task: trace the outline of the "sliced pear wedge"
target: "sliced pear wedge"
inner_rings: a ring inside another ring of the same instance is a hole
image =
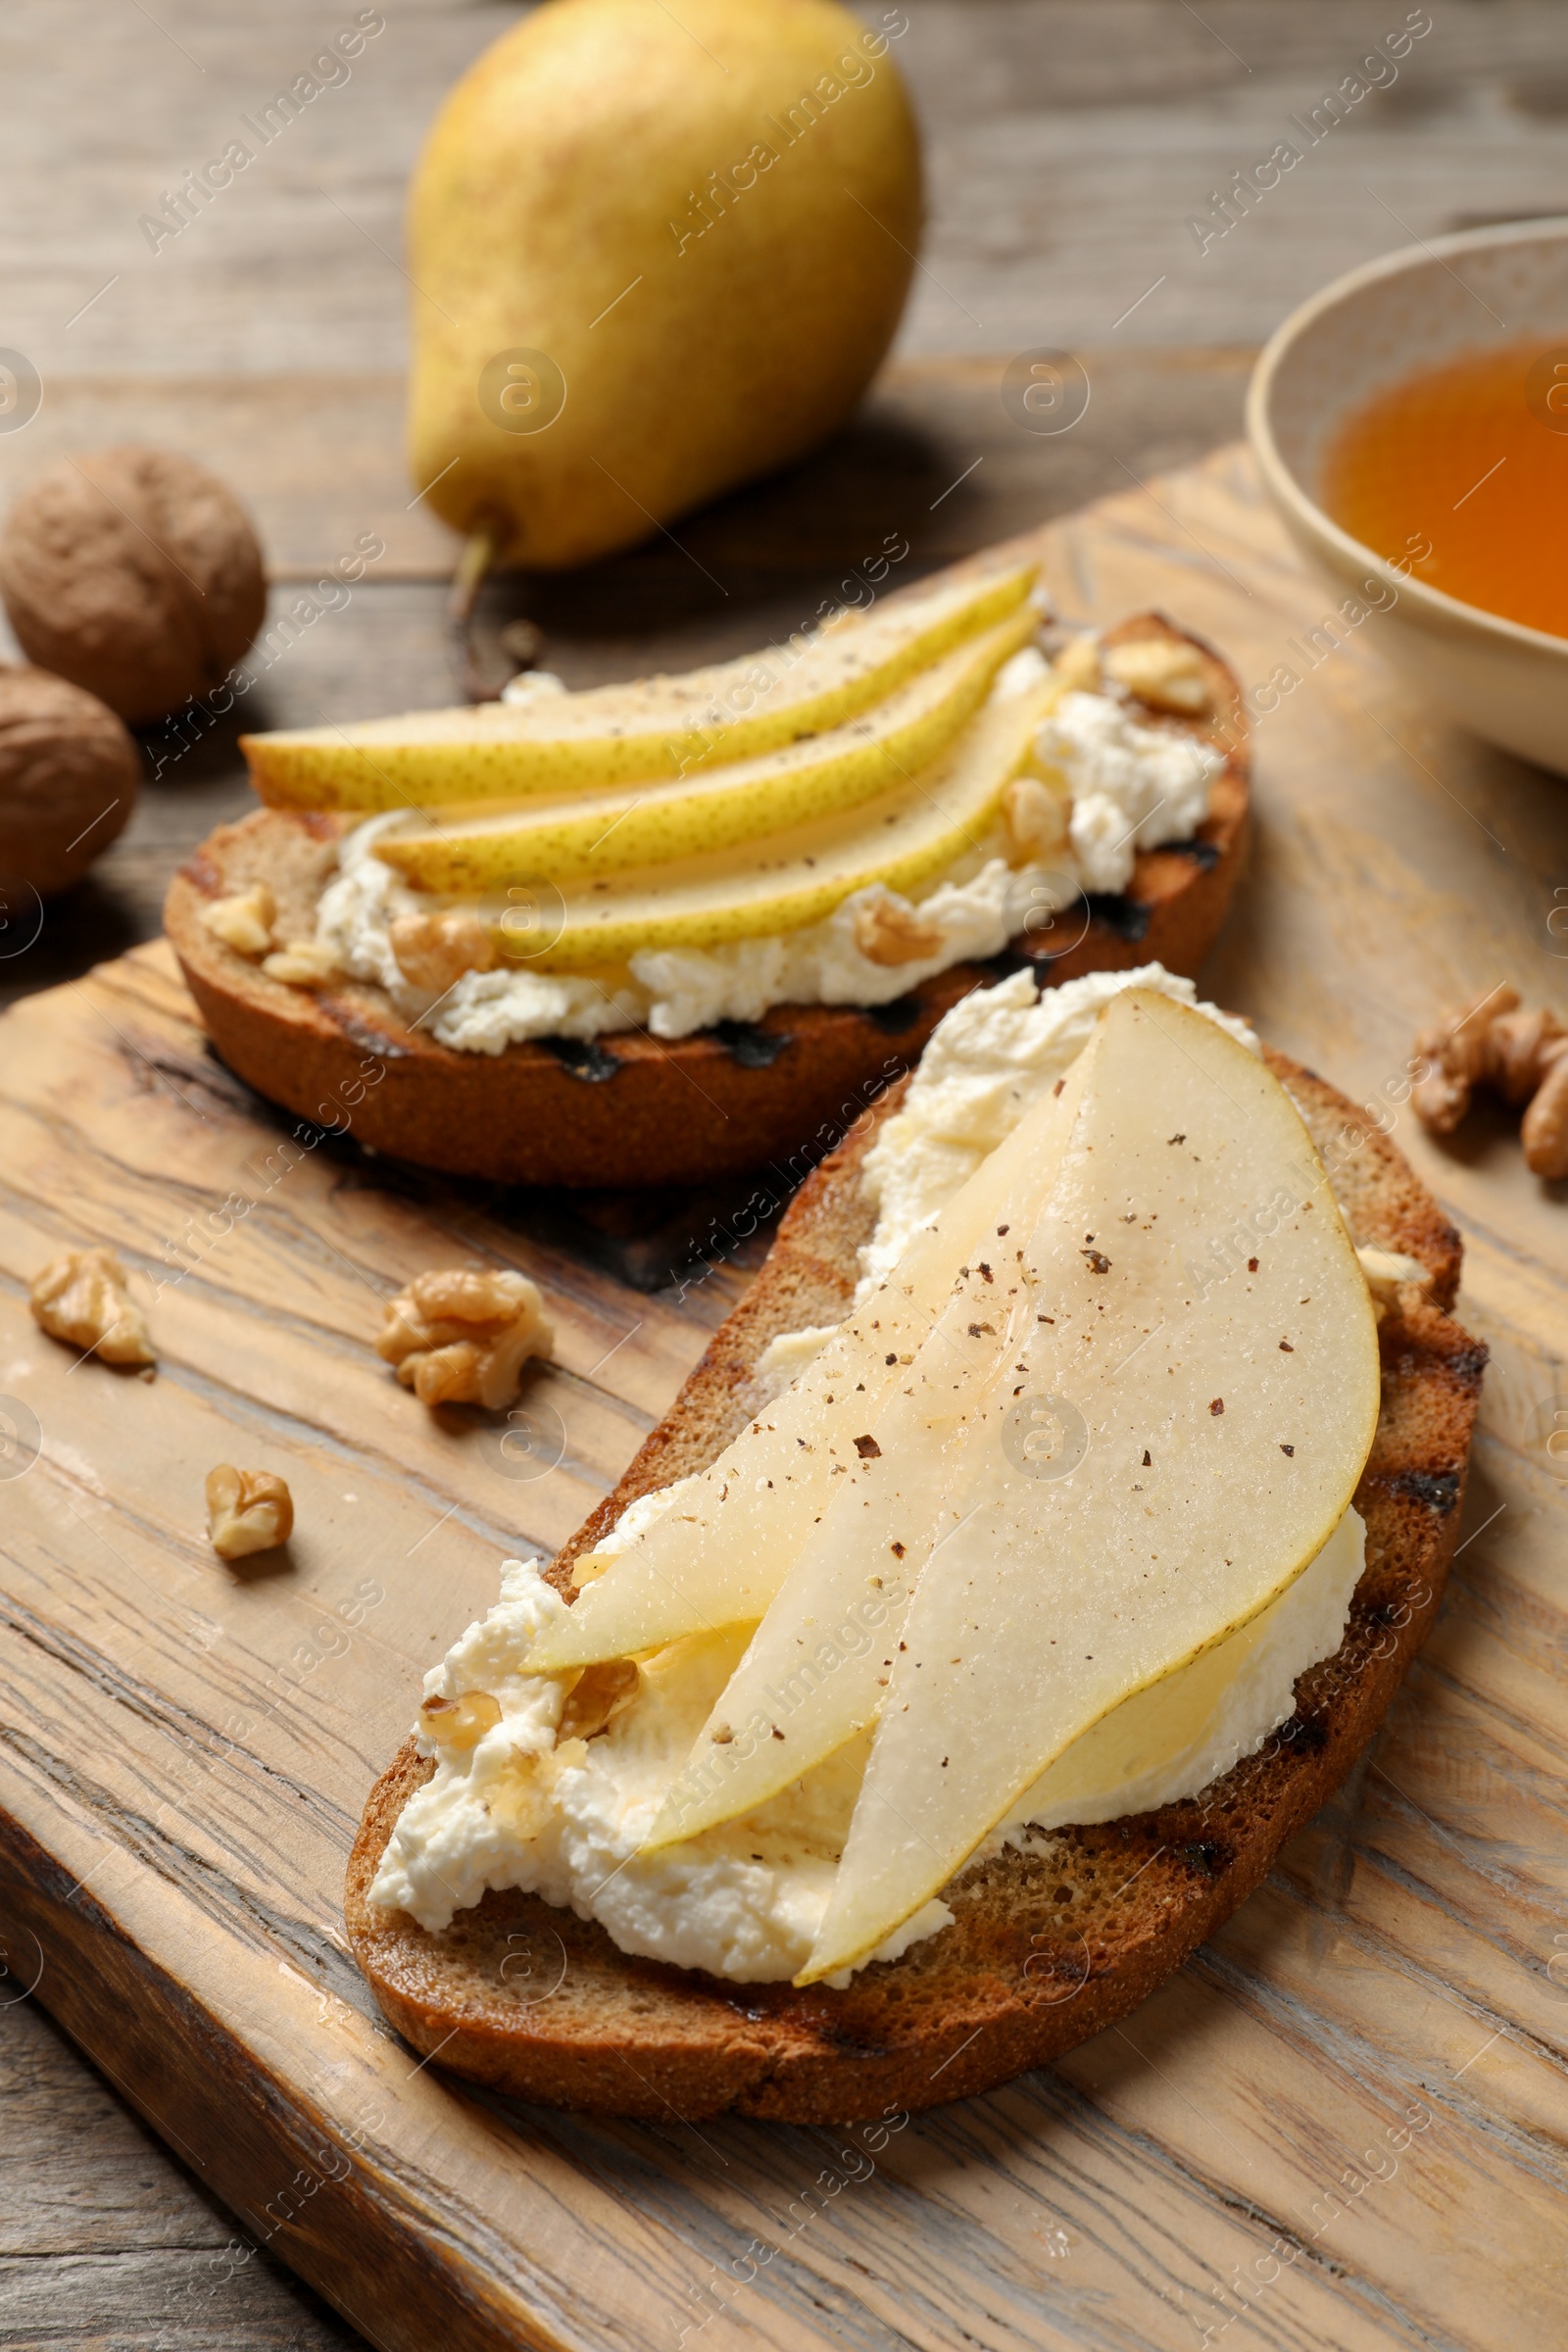
[[[1375,1434],[1381,1383],[1368,1291],[1306,1130],[1279,1082],[1220,1028],[1170,1001],[1134,989],[1103,1011],[1095,1085],[1082,1096],[1048,1210],[1021,1240],[1024,1267],[1050,1317],[973,1401],[973,1434],[940,1507],[952,1531],[930,1557],[903,1630],[834,1893],[801,1984],[861,1960],[950,1880],[1024,1789],[1109,1711],[1182,1668],[1263,1611],[1320,1551],[1347,1509]],[[1240,1224],[1256,1237],[1256,1265],[1221,1281],[1194,1270]]]
[[[966,641],[840,727],[734,764],[703,768],[677,783],[649,782],[518,808],[475,822],[445,820],[434,830],[391,834],[376,852],[418,889],[478,897],[519,875],[548,875],[557,882],[717,850],[844,811],[906,785],[940,755],[983,702],[1001,665],[1036,634],[1037,616],[1027,604],[995,628]]]
[[[1021,1275],[1011,1235],[1031,1229],[1054,1188],[1079,1099],[1092,1080],[1099,1048],[1098,1031],[1057,1096],[1049,1098],[979,1167],[920,1242],[931,1273],[946,1265],[952,1286],[928,1319],[912,1364],[901,1371],[864,1424],[858,1458],[837,1479],[734,1676],[717,1700],[684,1771],[670,1786],[644,1850],[675,1843],[751,1810],[823,1760],[877,1717],[917,1578],[951,1526],[942,1509],[972,1438],[971,1420],[1000,1363],[1026,1344],[1038,1308]],[[836,1425],[819,1400],[819,1446]],[[914,1271],[908,1254],[890,1278],[895,1289]]]
[[[1062,1115],[1086,1050],[1059,1100],[1044,1105],[1048,1115],[1014,1131],[912,1244],[885,1283],[842,1325],[787,1391],[747,1427],[667,1516],[653,1523],[582,1589],[564,1621],[539,1638],[528,1658],[529,1671],[557,1671],[640,1653],[690,1633],[761,1618],[844,1489],[858,1501],[877,1463],[855,1443],[873,1432],[886,1400],[911,1382],[911,1367],[950,1306],[965,1261],[1004,1246],[995,1233],[1001,1204],[1032,1180],[1049,1190],[1051,1135],[1068,1125]],[[847,1606],[880,1575],[889,1608],[902,1585],[906,1601],[914,1567],[888,1549],[855,1553],[842,1599]],[[794,1736],[795,1752],[806,1756],[809,1745],[803,1723]],[[797,1762],[776,1784],[782,1786],[807,1767]],[[951,1387],[953,1356],[949,1348],[943,1356]],[[973,1358],[976,1345],[964,1334],[963,1348]]]
[[[352,725],[282,731],[241,738],[255,789],[269,805],[372,810],[601,788],[638,778],[674,778],[706,765],[739,760],[842,724],[962,641],[996,624],[1026,602],[1037,567],[1015,565],[918,597],[717,666],[532,701],[410,713]]]
[[[1301,1625],[1321,1620],[1343,1593],[1347,1605],[1364,1564],[1364,1526],[1353,1508],[1348,1511],[1315,1558],[1287,1589],[1240,1629],[1179,1669],[1122,1701],[1071,1743],[1020,1798],[1029,1805],[1029,1819],[1045,1829],[1099,1822],[1145,1810],[1170,1786],[1200,1787],[1215,1725],[1273,1648],[1299,1657]]]
[[[633,869],[599,881],[566,885],[551,937],[527,958],[533,971],[575,971],[621,962],[640,950],[709,947],[798,928],[825,917],[851,894],[875,882],[908,893],[940,875],[965,852],[979,846],[995,823],[1005,788],[1028,760],[1039,725],[1060,691],[1049,674],[1019,694],[984,705],[939,759],[905,785],[843,814],[768,834],[764,840],[702,857]],[[537,889],[538,876],[518,873],[514,884]],[[504,927],[496,935],[503,955],[509,945]]]

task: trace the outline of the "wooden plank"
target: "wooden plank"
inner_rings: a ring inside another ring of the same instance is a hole
[[[1293,10],[1274,0],[1214,0],[1196,12],[1171,0],[907,0],[894,50],[928,131],[932,220],[901,348],[909,356],[1101,344],[1141,294],[1149,297],[1115,331],[1128,341],[1258,342],[1292,306],[1343,269],[1467,217],[1551,213],[1568,205],[1560,27],[1553,0],[1446,0],[1389,86],[1368,95],[1226,240],[1200,253],[1186,221],[1232,173],[1260,160],[1404,18],[1343,0]],[[0,231],[9,336],[45,375],[394,371],[404,366],[410,290],[400,269],[403,187],[439,92],[513,20],[513,7],[404,0],[338,88],[326,90],[172,241],[151,251],[140,218],[307,66],[340,23],[306,0],[281,0],[259,14],[183,0],[105,15],[88,0],[54,0],[48,11],[15,12],[3,34],[9,122]]]
[[[882,2140],[743,2123],[620,2125],[520,2110],[446,2083],[385,2034],[340,1945],[337,1882],[363,1792],[406,1722],[419,1669],[492,1594],[498,1552],[557,1540],[615,1473],[693,1357],[734,1275],[696,1298],[637,1300],[460,1188],[395,1191],[346,1144],[269,1176],[279,1131],[206,1062],[164,951],[153,947],[5,1015],[0,1370],[42,1426],[40,1460],[6,1491],[9,1578],[0,1654],[0,1901],[44,1959],[38,1993],[254,2231],[385,2344],[427,2342],[432,2292],[453,2345],[638,2343],[699,2329],[710,2344],[1172,2348],[1220,2334],[1289,2346],[1501,2346],[1562,2333],[1564,1998],[1551,1972],[1565,1887],[1562,1502],[1541,1418],[1562,1391],[1560,1204],[1529,1178],[1501,1122],[1452,1150],[1432,1146],[1383,1089],[1441,997],[1510,974],[1563,1004],[1548,912],[1552,875],[1568,869],[1568,807],[1557,788],[1414,709],[1377,656],[1373,621],[1302,680],[1258,732],[1260,845],[1244,903],[1215,958],[1214,987],[1291,1050],[1387,1107],[1400,1140],[1474,1239],[1463,1310],[1500,1350],[1452,1600],[1368,1766],[1219,1938],[1135,2017],[1045,2076],[905,2126]],[[1065,609],[1099,617],[1154,600],[1215,636],[1250,681],[1267,677],[1328,601],[1290,557],[1242,459],[1226,454],[1052,528],[1047,565]],[[539,1373],[525,1403],[561,1414],[563,1463],[537,1482],[502,1477],[494,1419],[423,1416],[370,1355],[379,1298],[417,1264],[471,1252],[536,1273],[562,1325],[561,1365]],[[155,1279],[195,1213],[239,1188],[256,1203],[154,1306],[165,1361],[151,1385],[71,1362],[25,1320],[24,1279],[62,1241],[111,1239]],[[215,1566],[200,1538],[200,1476],[221,1456],[284,1469],[301,1509],[287,1573],[245,1582]]]
[[[692,516],[677,532],[582,572],[527,584],[538,616],[566,657],[614,676],[649,654],[649,639],[707,630],[715,645],[745,647],[763,598],[791,598],[766,626],[796,627],[892,534],[906,541],[922,569],[1202,454],[1238,430],[1251,347],[1124,350],[1107,344],[1080,354],[1093,393],[1081,420],[1056,437],[1024,430],[1002,404],[1004,359],[992,355],[901,360],[883,371],[851,426],[802,461]],[[87,449],[133,440],[176,449],[210,466],[236,489],[254,517],[273,580],[290,588],[274,598],[270,627],[309,584],[357,549],[380,541],[353,602],[394,581],[448,581],[457,541],[418,499],[402,458],[404,384],[401,374],[293,372],[236,375],[53,377],[44,406],[24,429],[0,436],[0,513],[44,470]],[[390,688],[416,703],[452,694],[435,602],[416,607],[427,634],[423,669],[382,653]],[[323,636],[342,650],[347,606],[336,588]],[[301,663],[293,657],[273,680],[265,632],[258,666],[287,694]],[[375,685],[376,654],[367,643],[359,666],[362,693]]]
[[[0,2085],[8,2126],[0,2153],[0,2321],[8,2343],[52,2346],[72,2342],[180,2346],[219,2341],[241,2352],[332,2352],[357,2341],[325,2306],[271,2258],[238,2238],[231,2219],[128,2113],[110,2085],[88,2071],[35,2001],[5,1997],[0,1987]],[[93,2152],[90,2170],[80,2162],[83,2147]]]

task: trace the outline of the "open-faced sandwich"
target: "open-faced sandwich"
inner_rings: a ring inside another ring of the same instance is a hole
[[[1151,959],[1194,974],[1236,885],[1249,813],[1245,719],[1235,679],[1211,651],[1151,614],[1102,636],[1044,632],[1034,563],[998,556],[720,667],[569,694],[549,676],[525,677],[501,704],[246,739],[253,780],[267,807],[212,835],[171,886],[166,925],[218,1051],[259,1092],[310,1118],[348,1099],[362,1142],[435,1167],[514,1181],[612,1185],[689,1182],[791,1152],[826,1122],[836,1136],[879,1084],[913,1061],[944,1011],[1007,958],[1028,957],[1051,979]]]
[[[1455,1536],[1484,1354],[1451,1318],[1459,1241],[1394,1148],[1328,1086],[1153,966],[1039,990],[1027,971],[965,999],[939,1025],[917,1072],[888,1095],[802,1189],[762,1272],[617,1489],[554,1562],[508,1562],[500,1601],[428,1677],[414,1735],[371,1793],[347,1883],[352,1945],[388,2018],[440,2065],[527,2098],[611,2112],[840,2121],[964,2096],[1049,2059],[1131,2009],[1247,1896],[1368,1742],[1437,1607]]]

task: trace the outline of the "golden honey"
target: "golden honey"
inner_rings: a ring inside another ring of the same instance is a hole
[[[1563,557],[1568,509],[1568,342],[1536,340],[1477,351],[1418,371],[1369,402],[1343,426],[1326,459],[1321,504],[1344,529],[1411,575],[1457,600],[1544,631],[1568,637],[1568,565]]]

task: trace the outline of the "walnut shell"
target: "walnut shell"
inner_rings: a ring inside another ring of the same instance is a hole
[[[94,696],[42,669],[0,664],[0,899],[18,886],[29,886],[45,898],[74,882],[122,828],[134,806],[142,765],[135,744],[119,717]]]
[[[243,508],[220,480],[188,458],[145,448],[122,447],[63,462],[24,491],[11,510],[0,545],[0,595],[19,643],[31,661],[98,696],[126,720],[145,723],[218,685],[252,643],[266,613],[266,585],[260,549]]]

